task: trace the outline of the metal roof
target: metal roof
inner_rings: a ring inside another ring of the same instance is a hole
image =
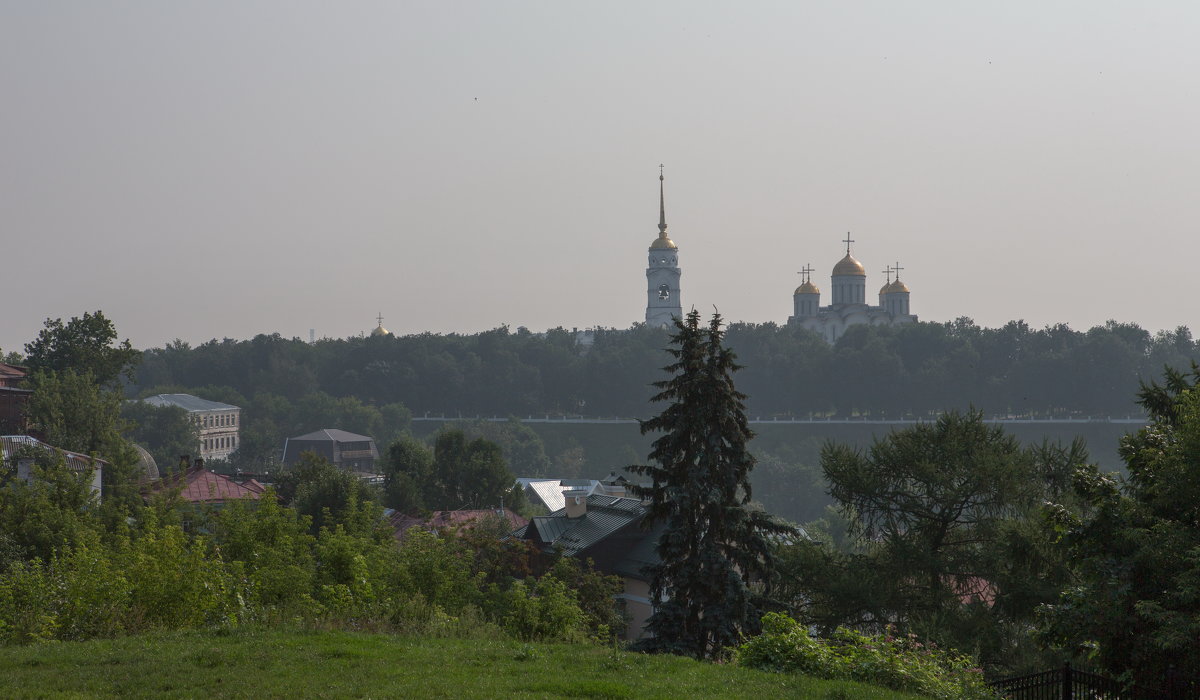
[[[51,446],[33,437],[25,435],[15,435],[13,436],[0,436],[0,457],[5,461],[11,459],[21,447],[34,447],[59,453],[63,456],[67,467],[74,471],[89,471],[97,466],[104,467],[108,465],[107,461],[80,453],[65,450]]]
[[[374,439],[368,436],[355,434],[339,429],[322,429],[311,433],[296,437],[288,438],[288,440],[330,441],[337,442],[354,442],[371,441]]]
[[[158,406],[177,406],[189,412],[194,412],[228,410],[238,410],[238,406],[204,399],[188,394],[160,394],[144,398],[143,402]]]
[[[641,500],[609,496],[594,495],[587,497],[587,511],[582,517],[567,518],[565,508],[549,515],[535,517],[530,524],[544,543],[561,548],[565,555],[573,555],[594,545],[624,527],[641,519],[646,514]]]

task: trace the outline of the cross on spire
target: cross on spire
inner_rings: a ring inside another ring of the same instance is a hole
[[[895,270],[889,265],[884,271],[887,276],[887,283],[890,284],[891,282],[891,275]]]
[[[810,281],[811,277],[811,272],[814,271],[810,264],[807,264],[797,273],[802,275],[802,283]]]
[[[382,318],[381,311],[377,316],[377,321],[379,326],[382,326]]]
[[[850,238],[850,232],[847,232],[847,237],[843,240],[846,244],[846,252],[848,256],[850,253],[850,244],[856,241]]]
[[[896,279],[899,280],[900,278],[900,271],[905,268],[902,268],[897,261],[892,268],[896,274]]]

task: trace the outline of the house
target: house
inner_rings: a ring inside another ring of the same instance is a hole
[[[469,529],[480,521],[491,518],[498,518],[507,525],[506,530],[510,531],[528,526],[529,520],[508,509],[498,509],[434,511],[426,519],[395,512],[388,515],[388,521],[393,529],[397,540],[403,540],[406,532],[415,526],[430,532],[435,532],[448,528],[456,528]]]
[[[285,440],[282,461],[287,467],[296,464],[303,452],[311,451],[324,458],[334,465],[350,471],[372,473],[376,471],[375,463],[380,456],[373,438],[337,429],[322,429],[317,431]]]
[[[561,551],[565,555],[592,560],[596,569],[603,573],[620,577],[624,583],[623,591],[619,596],[629,620],[625,638],[633,640],[643,636],[645,624],[654,610],[649,591],[652,577],[645,568],[662,563],[657,554],[657,541],[662,531],[661,527],[646,531],[641,527],[647,511],[642,501],[638,499],[598,494],[588,495],[585,488],[564,491],[565,507],[548,515],[534,517],[525,527],[516,529],[513,534],[549,554]]]
[[[518,478],[517,483],[524,491],[531,504],[544,507],[551,512],[565,508],[564,490],[584,489],[589,496],[596,494],[614,496],[625,496],[630,482],[623,476],[619,476],[612,471],[609,476],[602,480],[586,479]]]
[[[22,386],[27,378],[27,368],[0,362],[0,433],[22,433],[26,431],[28,426],[25,417],[25,407],[33,392]]]
[[[204,399],[188,394],[159,394],[142,399],[146,403],[157,406],[175,406],[185,410],[198,429],[200,441],[199,455],[202,460],[226,459],[239,447],[240,407],[228,404]]]
[[[143,497],[148,500],[154,495],[166,493],[178,489],[182,500],[194,506],[206,505],[219,508],[234,500],[258,500],[266,490],[265,486],[253,479],[242,482],[237,481],[230,477],[207,470],[202,459],[197,459],[193,464],[180,472],[157,481],[143,491]]]
[[[90,475],[90,484],[93,494],[99,499],[101,494],[102,476],[103,472],[109,465],[106,461],[83,454],[54,447],[30,436],[22,435],[0,436],[0,462],[6,465],[13,465],[16,469],[16,477],[27,482],[31,480],[35,458],[22,455],[27,448],[40,449],[56,453],[62,457],[68,469],[78,473],[86,473]]]

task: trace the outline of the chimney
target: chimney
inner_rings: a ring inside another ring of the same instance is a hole
[[[571,488],[564,490],[563,494],[566,502],[566,516],[569,518],[577,518],[585,516],[587,512],[587,504],[588,490],[580,488]]]

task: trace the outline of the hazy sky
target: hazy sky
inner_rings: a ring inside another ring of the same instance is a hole
[[[799,269],[808,262],[828,304],[829,273],[851,231],[872,298],[889,263],[902,263],[914,313],[931,322],[969,316],[989,327],[1020,317],[1036,327],[1062,321],[1082,330],[1112,317],[1154,330],[1196,324],[1200,153],[1200,2],[1019,2],[447,2],[52,2],[0,2],[0,349],[21,349],[46,319],[102,309],[138,347],[267,333],[342,337],[372,329],[377,311],[393,332],[473,332],[495,327],[626,327],[644,317],[646,249],[657,233],[658,163],[665,163],[668,231],[680,248],[683,307],[718,308],[730,320],[785,322]]]

